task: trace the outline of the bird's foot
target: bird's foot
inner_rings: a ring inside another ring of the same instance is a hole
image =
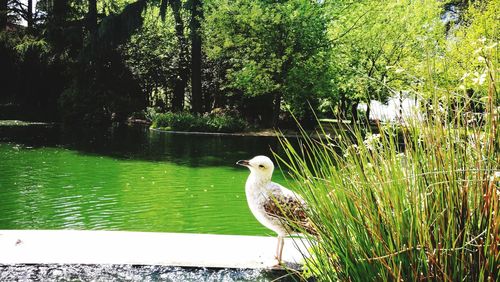
[[[277,264],[272,266],[271,269],[276,270],[280,270],[284,269],[284,266],[280,263]]]
[[[271,268],[276,269],[283,269],[285,264],[284,263],[280,258],[276,257],[275,257],[277,264],[276,264]]]

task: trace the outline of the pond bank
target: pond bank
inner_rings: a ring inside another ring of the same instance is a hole
[[[45,122],[24,121],[21,120],[0,120],[0,126],[7,126],[11,127],[18,126],[51,126],[55,125],[55,123]]]
[[[224,136],[231,136],[254,137],[277,137],[282,136],[279,132],[272,129],[267,129],[256,131],[245,132],[233,133],[213,132],[179,131],[166,130],[154,128],[150,128],[150,130],[174,134],[197,135],[201,135]],[[287,131],[283,132],[283,136],[288,138],[297,138],[301,135],[294,131]]]

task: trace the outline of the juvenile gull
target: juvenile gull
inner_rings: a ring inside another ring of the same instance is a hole
[[[249,160],[241,160],[237,162],[238,165],[247,166],[250,170],[250,174],[246,182],[245,189],[248,204],[251,211],[258,221],[266,227],[277,233],[278,243],[276,253],[276,259],[281,263],[282,254],[285,236],[298,231],[297,227],[299,226],[311,233],[314,233],[311,227],[304,211],[305,203],[303,199],[290,190],[278,184],[271,181],[272,175],[274,168],[273,162],[267,156],[257,156]]]

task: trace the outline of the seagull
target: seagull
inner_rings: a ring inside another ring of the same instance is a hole
[[[290,190],[277,183],[271,182],[274,165],[270,158],[266,156],[257,156],[249,160],[239,160],[236,164],[250,168],[250,174],[246,182],[245,189],[247,201],[250,209],[253,214],[260,223],[266,227],[277,233],[278,244],[276,251],[276,258],[281,265],[284,241],[284,237],[298,231],[298,226],[312,234],[316,233],[312,227],[305,213],[305,201],[299,196]]]

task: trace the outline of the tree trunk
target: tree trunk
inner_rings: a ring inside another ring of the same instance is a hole
[[[87,29],[93,34],[97,29],[97,0],[89,0],[89,5],[87,17]]]
[[[184,107],[185,88],[187,84],[189,76],[189,68],[187,56],[188,52],[188,48],[186,39],[184,35],[184,26],[180,12],[181,6],[180,0],[170,0],[169,3],[172,9],[175,22],[175,28],[176,36],[179,42],[180,48],[179,58],[179,62],[177,70],[177,79],[175,80],[174,91],[172,101],[172,107],[173,111],[182,111]]]
[[[401,90],[399,93],[399,118],[398,120],[401,124],[403,121],[403,94]]]
[[[277,127],[279,119],[280,109],[282,97],[282,93],[280,91],[276,91],[274,95],[273,110],[272,123],[272,127],[275,128]]]
[[[27,22],[27,26],[30,30],[33,26],[33,0],[28,0],[27,3],[27,16],[26,20]]]
[[[200,31],[200,21],[203,16],[203,13],[201,0],[192,0],[191,15],[191,38],[192,42],[191,51],[191,79],[192,101],[192,111],[195,113],[202,113],[202,92],[201,69],[202,58],[201,49],[201,44],[202,46]]]
[[[7,18],[8,8],[7,1],[9,0],[0,0],[0,31],[2,31],[6,29],[7,25]]]
[[[369,125],[370,121],[371,105],[371,99],[370,102],[369,100],[367,104],[366,117],[366,121]]]
[[[346,97],[344,92],[341,92],[340,97],[340,99],[338,109],[339,118],[343,120],[345,120],[347,115],[346,116],[347,111],[346,110],[347,104]]]
[[[184,108],[185,88],[187,84],[187,79],[183,79],[183,77],[187,77],[189,75],[188,74],[187,70],[184,70],[180,68],[176,71],[178,71],[178,78],[175,80],[174,85],[174,90],[171,104],[172,106],[172,110],[176,112],[182,111]]]
[[[66,19],[67,14],[68,10],[68,0],[53,0],[53,4],[52,17],[55,24],[59,26],[63,25]]]
[[[47,23],[47,35],[46,37],[53,47],[53,52],[56,54],[62,53],[70,44],[66,34],[65,33],[66,27],[66,23],[68,16],[69,5],[68,0],[52,0],[52,9],[48,12],[47,17],[48,18]]]
[[[358,107],[359,102],[357,101],[352,101],[351,106],[351,117],[353,124],[354,125],[358,120],[357,105]]]

